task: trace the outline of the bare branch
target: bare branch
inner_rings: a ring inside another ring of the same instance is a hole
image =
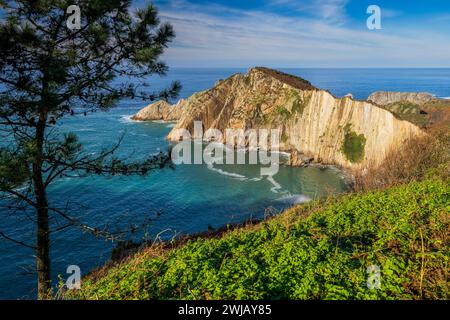
[[[8,236],[4,233],[0,231],[0,236],[1,236],[7,240],[8,240],[15,243],[25,247],[27,247],[31,249],[37,249],[37,247],[30,245],[26,243],[12,238]]]

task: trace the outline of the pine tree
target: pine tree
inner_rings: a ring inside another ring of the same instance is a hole
[[[96,155],[86,153],[76,135],[72,133],[61,133],[56,126],[62,118],[111,108],[122,98],[141,98],[145,101],[176,98],[181,86],[176,82],[169,88],[161,92],[147,92],[125,80],[135,78],[144,79],[152,75],[164,75],[169,68],[159,59],[175,35],[171,25],[159,21],[157,9],[152,5],[132,11],[131,1],[121,0],[38,0],[34,1],[24,0],[10,1],[0,0],[3,15],[0,21],[0,131],[2,139],[0,146],[0,195],[8,195],[9,208],[13,210],[31,208],[35,213],[36,243],[31,245],[0,233],[5,238],[36,249],[36,269],[38,277],[38,299],[49,298],[51,287],[50,258],[50,234],[49,219],[55,214],[69,223],[97,234],[102,232],[92,227],[84,225],[70,214],[67,208],[55,208],[48,200],[48,187],[59,177],[72,173],[116,175],[146,174],[152,170],[164,167],[171,162],[167,155],[154,156],[140,162],[128,163],[115,157],[113,152],[120,146],[120,141],[112,148],[99,151]],[[80,24],[73,29],[73,12],[67,9],[72,5],[77,5],[80,10]]]

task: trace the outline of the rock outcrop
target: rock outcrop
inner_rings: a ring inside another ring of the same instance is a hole
[[[141,110],[135,115],[131,117],[132,120],[139,121],[150,121],[155,120],[174,121],[179,120],[187,104],[187,100],[181,99],[178,103],[172,105],[162,100],[149,105]]]
[[[291,159],[291,165],[301,164],[306,159],[325,164],[333,164],[352,169],[379,164],[390,150],[397,148],[407,139],[413,136],[423,134],[419,128],[409,122],[397,119],[392,113],[367,101],[356,101],[349,97],[339,99],[326,91],[317,89],[306,80],[264,68],[253,68],[245,75],[237,74],[219,82],[212,89],[197,93],[190,97],[179,121],[167,138],[172,141],[179,141],[179,129],[186,129],[193,133],[193,121],[201,121],[205,130],[212,128],[224,131],[228,128],[237,129],[280,129],[282,133],[280,148],[293,154],[295,159]]]
[[[370,101],[379,105],[383,106],[402,101],[406,101],[412,103],[420,105],[436,100],[435,96],[429,93],[421,92],[385,92],[379,91],[381,92],[376,92],[372,94],[368,97],[368,101]]]

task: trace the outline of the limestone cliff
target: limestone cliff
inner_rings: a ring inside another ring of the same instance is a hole
[[[376,92],[370,95],[368,99],[370,101],[383,106],[402,101],[406,101],[412,103],[421,105],[425,103],[432,102],[430,101],[436,100],[435,96],[429,93],[421,92],[385,92],[379,91],[381,92]]]
[[[246,75],[238,74],[219,82],[211,89],[195,94],[188,99],[186,107],[177,125],[168,136],[168,140],[179,141],[177,129],[187,129],[192,133],[194,121],[202,121],[205,130],[212,128],[223,131],[227,128],[242,129],[246,130],[251,128],[280,129],[282,133],[281,150],[293,152],[294,159],[314,158],[314,161],[326,164],[336,164],[348,168],[357,168],[381,163],[388,151],[399,146],[409,137],[422,134],[421,130],[411,123],[397,119],[391,112],[365,101],[356,101],[347,96],[339,100],[327,91],[317,89],[305,80],[265,68],[253,68]],[[298,164],[296,159],[292,164]]]
[[[179,101],[175,105],[171,105],[165,101],[159,101],[149,105],[141,110],[135,115],[131,117],[132,120],[141,121],[148,121],[157,120],[172,121],[179,120],[187,103],[188,102],[183,99]]]

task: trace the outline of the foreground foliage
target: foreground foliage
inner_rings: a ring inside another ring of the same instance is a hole
[[[349,195],[340,198],[313,202],[290,210],[266,222],[228,232],[217,238],[192,240],[178,247],[171,249],[155,247],[144,250],[121,264],[100,270],[83,280],[81,291],[69,292],[66,298],[87,299],[427,299],[449,299],[448,264],[449,260],[450,200],[450,186],[436,179],[381,191]],[[369,290],[366,284],[368,277],[367,268],[375,264],[381,268],[381,290]]]

